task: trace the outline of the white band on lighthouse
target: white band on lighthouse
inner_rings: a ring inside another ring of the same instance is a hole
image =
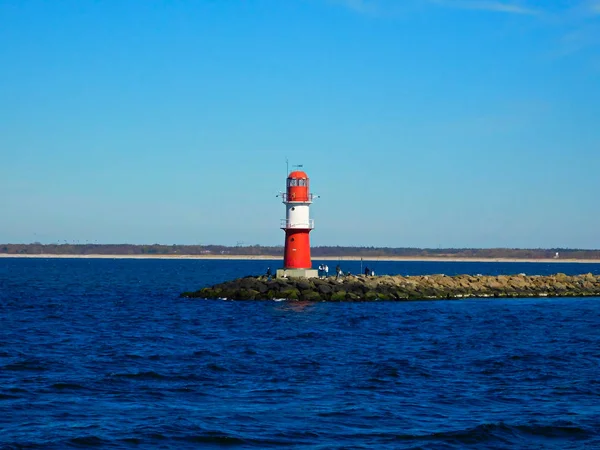
[[[314,221],[311,220],[309,216],[309,204],[303,203],[286,203],[286,228],[314,228]]]

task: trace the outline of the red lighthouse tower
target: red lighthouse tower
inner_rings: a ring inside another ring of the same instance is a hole
[[[282,220],[281,228],[285,231],[284,269],[278,272],[278,276],[307,277],[318,277],[317,271],[312,269],[309,234],[314,227],[314,221],[310,217],[309,210],[313,197],[309,189],[309,179],[306,173],[302,171],[292,171],[287,178],[286,192],[282,194],[283,202],[286,206],[286,218]]]

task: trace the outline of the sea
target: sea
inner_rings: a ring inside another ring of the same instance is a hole
[[[276,269],[281,261],[0,258],[0,449],[193,449],[197,448],[262,449],[600,449],[600,298],[499,299],[357,303],[209,300],[180,298],[178,294],[238,277],[263,274],[268,267]],[[376,261],[327,261],[331,271],[339,262],[345,272],[359,273],[366,264],[378,274],[505,274],[600,273],[600,264],[570,263],[390,262]]]

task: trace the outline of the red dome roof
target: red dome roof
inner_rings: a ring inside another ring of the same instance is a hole
[[[289,174],[288,179],[308,179],[308,177],[306,173],[302,171],[293,171]]]

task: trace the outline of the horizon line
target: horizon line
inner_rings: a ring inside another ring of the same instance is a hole
[[[557,247],[501,247],[497,246],[485,247],[423,247],[401,246],[348,245],[314,245],[310,249],[327,248],[368,249],[380,250],[385,249],[424,250],[440,251],[447,250],[534,250],[538,251],[542,250],[549,251],[600,251],[600,248]],[[261,244],[189,244],[168,244],[154,243],[150,244],[112,243],[92,243],[88,242],[84,243],[73,243],[63,242],[49,243],[32,242],[28,243],[0,243],[0,247],[5,246],[73,246],[77,247],[92,246],[125,246],[142,247],[149,246],[172,247],[223,247],[232,249],[257,247],[262,248],[285,248],[280,244],[275,245]]]

